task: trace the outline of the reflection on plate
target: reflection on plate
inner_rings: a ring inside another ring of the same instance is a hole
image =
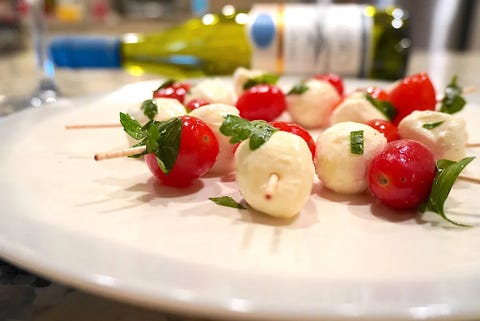
[[[375,203],[367,196],[341,196],[316,185],[304,209],[297,218],[285,221],[273,219],[258,213],[221,207],[209,202],[208,197],[227,195],[241,199],[233,181],[227,178],[208,177],[183,190],[176,190],[158,185],[140,160],[120,159],[97,163],[92,160],[93,153],[125,147],[127,142],[121,128],[77,131],[64,131],[65,124],[92,122],[110,122],[118,119],[118,113],[138,104],[150,94],[155,84],[149,82],[131,85],[109,95],[25,111],[2,120],[0,125],[2,165],[0,169],[0,255],[20,265],[59,281],[93,292],[140,304],[173,311],[215,317],[287,320],[318,319],[350,319],[369,320],[439,318],[454,320],[480,318],[480,307],[476,300],[480,295],[480,227],[465,229],[449,226],[429,215],[420,219],[409,214],[401,215]],[[447,210],[453,219],[480,224],[480,186],[465,182],[457,182],[447,203]],[[480,141],[480,132],[475,126],[480,123],[480,112],[470,105],[461,115],[468,119],[471,141]],[[476,160],[468,170],[480,177],[480,164]],[[353,88],[363,84],[353,81],[348,84]]]

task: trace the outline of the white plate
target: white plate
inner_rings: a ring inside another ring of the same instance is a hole
[[[94,162],[92,156],[96,152],[124,147],[127,141],[121,129],[65,131],[64,125],[87,122],[109,122],[118,120],[118,112],[130,108],[149,96],[156,83],[133,84],[109,95],[24,111],[0,121],[1,155],[0,178],[0,255],[22,266],[54,279],[95,293],[166,310],[212,317],[288,320],[335,319],[380,320],[431,319],[454,320],[480,318],[480,228],[456,228],[440,222],[433,216],[424,217],[425,221],[400,216],[382,206],[372,204],[367,196],[342,196],[326,191],[317,184],[311,197],[298,218],[286,221],[272,219],[258,213],[220,207],[209,201],[208,197],[226,195],[241,199],[234,182],[211,177],[200,181],[190,188],[180,191],[159,186],[151,176],[142,161],[129,159]],[[447,210],[454,219],[478,224],[480,220],[480,186],[464,182],[457,182],[447,203]],[[468,121],[471,140],[480,141],[480,113],[477,106],[469,105],[463,115]],[[480,165],[476,160],[468,170],[480,177]],[[363,84],[351,82],[352,87]]]

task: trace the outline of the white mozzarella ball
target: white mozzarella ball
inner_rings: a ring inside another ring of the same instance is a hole
[[[233,75],[234,91],[236,97],[240,97],[244,90],[243,87],[248,80],[252,78],[258,77],[266,73],[260,70],[253,70],[247,69],[243,67],[238,67],[235,71]]]
[[[157,113],[155,116],[154,120],[159,121],[164,121],[174,117],[177,117],[185,115],[187,111],[183,105],[177,99],[169,98],[154,98],[153,100],[157,106]],[[134,108],[136,109],[131,108],[128,112],[129,115],[136,120],[143,126],[151,120],[144,114],[139,105]],[[127,134],[127,139],[130,146],[138,142],[128,135]]]
[[[234,170],[234,153],[235,145],[229,142],[230,138],[222,134],[219,129],[223,122],[225,116],[229,114],[239,116],[239,112],[237,108],[233,106],[224,104],[210,104],[198,108],[191,111],[189,115],[193,116],[202,120],[211,128],[215,135],[219,144],[219,153],[215,163],[209,172],[215,174],[224,174]]]
[[[290,94],[286,96],[287,104],[287,109],[293,121],[306,128],[318,128],[328,125],[331,114],[334,108],[339,102],[341,98],[336,89],[329,82],[321,80],[311,79],[304,84],[308,88],[304,93],[298,94]]]
[[[235,153],[236,179],[241,193],[248,204],[259,211],[275,217],[288,218],[295,216],[301,211],[311,192],[314,176],[314,167],[310,151],[304,140],[298,136],[287,132],[279,131],[273,134],[270,139],[257,149],[252,151],[249,147],[249,140],[242,142]],[[272,193],[268,198],[269,181],[273,175],[277,175],[278,180]]]
[[[385,146],[387,142],[383,134],[369,126],[364,124],[352,122],[341,122],[330,127],[320,134],[317,140],[316,145],[315,165],[317,175],[326,187],[334,191],[341,193],[349,194],[362,192],[366,190],[368,186],[367,175],[367,170],[370,160]],[[351,131],[363,131],[363,154],[353,154],[351,151]]]
[[[154,100],[157,105],[158,109],[157,115],[153,118],[157,121],[164,121],[174,117],[184,116],[187,112],[187,111],[183,104],[176,99],[168,98],[155,98]]]
[[[360,123],[365,123],[373,119],[379,119],[388,120],[388,118],[374,106],[365,98],[365,93],[357,92],[352,94],[339,104],[331,114],[330,123],[333,124],[350,121]]]
[[[219,78],[208,78],[201,81],[192,87],[186,95],[185,100],[185,104],[186,104],[193,99],[202,99],[207,101],[211,103],[221,103],[229,105],[234,105],[234,93],[231,84]]]
[[[399,122],[398,133],[401,138],[416,140],[426,145],[433,153],[436,159],[446,159],[458,161],[465,157],[466,153],[466,144],[468,138],[465,121],[459,117],[444,113],[432,111],[414,111]],[[427,128],[430,126],[435,126],[434,124],[439,125],[433,128]]]
[[[186,114],[187,112],[185,108],[177,99],[169,98],[154,98],[153,100],[157,106],[157,113],[154,120],[161,121],[167,120],[173,117],[181,116]],[[131,117],[138,121],[141,125],[145,125],[150,119],[146,116],[139,106],[135,106],[135,108],[130,108],[127,112]]]
[[[138,121],[141,125],[145,125],[149,120],[149,118],[144,114],[142,110],[141,111],[137,105],[134,110],[133,107],[126,112],[133,118]]]

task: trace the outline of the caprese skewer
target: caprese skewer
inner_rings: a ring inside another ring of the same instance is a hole
[[[326,188],[342,194],[362,193],[368,190],[385,205],[399,209],[413,209],[425,202],[425,209],[437,212],[446,219],[442,201],[432,198],[432,191],[439,185],[447,186],[447,195],[457,176],[479,182],[478,178],[463,176],[460,172],[473,158],[466,157],[466,147],[480,146],[476,143],[467,143],[465,121],[450,114],[463,108],[462,91],[454,78],[439,110],[435,92],[427,75],[422,73],[401,79],[389,92],[373,87],[343,97],[343,87],[327,78],[313,77],[298,83],[286,97],[281,88],[269,82],[277,82],[259,71],[244,71],[237,73],[236,84],[238,99],[230,104],[212,103],[192,108],[189,114],[179,99],[159,97],[145,101],[141,110],[146,119],[140,120],[123,113],[121,122],[126,132],[138,142],[133,148],[94,155],[96,160],[101,160],[125,156],[144,156],[149,169],[164,185],[183,188],[208,172],[228,173],[235,172],[239,191],[251,208],[275,217],[289,218],[299,214],[310,196],[315,175]],[[185,94],[184,102],[207,98],[211,101],[222,101],[212,96],[222,96],[218,79],[202,81]],[[182,110],[182,114],[171,114],[158,118],[160,106],[176,105],[172,110]],[[302,125],[311,128],[324,127],[315,142]],[[275,121],[285,110],[295,122]],[[276,95],[282,97],[283,107],[267,101]],[[272,94],[272,88],[277,88],[278,94]],[[233,96],[231,87],[227,96]],[[189,162],[196,157],[197,163]]]

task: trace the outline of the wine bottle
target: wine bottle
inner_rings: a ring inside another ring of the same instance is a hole
[[[177,78],[213,75],[230,75],[238,66],[283,74],[297,74],[304,75],[322,72],[333,72],[348,77],[387,79],[397,79],[405,75],[410,44],[407,15],[402,9],[394,7],[380,9],[367,5],[345,4],[326,5],[304,4],[269,4],[265,5],[254,5],[249,13],[236,12],[231,8],[220,14],[207,14],[166,30],[150,34],[127,34],[120,38],[88,37],[82,36],[53,38],[50,49],[52,59],[58,67],[81,68],[123,68],[135,74],[156,73]]]

